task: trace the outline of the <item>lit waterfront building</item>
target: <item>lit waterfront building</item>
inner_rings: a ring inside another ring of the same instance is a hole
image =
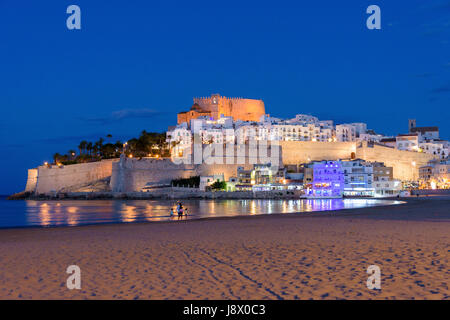
[[[421,189],[450,189],[450,160],[446,160],[436,161],[432,161],[427,165],[419,168],[419,185]]]
[[[237,181],[235,185],[235,190],[240,191],[262,191],[283,190],[287,190],[290,186],[285,185],[285,176],[286,170],[283,168],[279,168],[268,163],[269,164],[255,164],[251,170],[246,170],[242,167],[238,167],[237,174]]]
[[[222,172],[221,174],[217,174],[209,176],[202,176],[200,177],[199,188],[200,191],[206,191],[206,189],[216,182],[219,181],[219,182],[224,181],[224,175]]]
[[[373,185],[373,165],[370,163],[360,159],[348,161],[342,161],[342,166],[344,174],[344,195],[349,196],[374,196],[375,192]]]
[[[398,195],[402,189],[402,185],[401,181],[393,179],[393,167],[385,167],[384,163],[378,162],[372,162],[373,170],[373,177],[374,197],[386,197]]]
[[[304,186],[306,190],[304,194],[308,197],[317,198],[341,198],[343,194],[344,186],[344,176],[341,161],[322,161],[320,162],[315,162],[309,165],[312,169],[313,172],[312,177],[312,184]]]

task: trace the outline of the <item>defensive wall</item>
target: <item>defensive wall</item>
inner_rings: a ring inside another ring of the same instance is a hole
[[[104,160],[96,162],[58,166],[40,166],[34,169],[28,170],[28,177],[26,187],[26,191],[32,192],[39,194],[48,193],[61,190],[61,189],[79,186],[93,182],[111,176],[113,163],[119,161],[116,159],[111,160]]]
[[[394,179],[405,180],[418,180],[418,169],[422,166],[426,165],[428,161],[440,158],[437,156],[425,153],[399,150],[385,146],[375,144],[370,146],[367,142],[363,142],[361,147],[357,148],[356,153],[356,157],[369,161],[377,161],[382,162],[389,167],[393,167],[393,175]]]
[[[114,192],[127,192],[140,191],[147,183],[162,184],[169,184],[173,179],[218,174],[223,173],[227,181],[231,176],[236,176],[238,166],[248,170],[256,163],[268,163],[260,158],[259,153],[246,148],[244,163],[237,158],[235,153],[232,157],[223,156],[223,161],[210,160],[215,156],[211,156],[200,164],[190,163],[175,164],[171,159],[137,158],[126,158],[81,164],[62,166],[43,166],[33,169],[29,169],[26,190],[37,194],[58,191],[91,183],[111,176],[110,190]],[[406,180],[418,180],[418,168],[436,157],[430,154],[397,150],[389,147],[364,143],[358,145],[354,142],[318,142],[280,141],[281,151],[277,150],[280,165],[295,165],[316,160],[331,160],[359,158],[369,161],[375,161],[384,162],[386,166],[393,166],[393,174],[395,179]],[[267,156],[273,156],[270,151]]]
[[[350,159],[353,152],[356,154],[356,142],[323,142],[301,141],[279,141],[281,147],[283,163],[285,165],[296,165],[312,161],[329,160]]]
[[[282,164],[281,153],[277,147],[273,149],[270,146],[267,153],[268,158],[260,157],[259,149],[253,150],[247,146],[244,147],[245,155],[241,159],[235,147],[232,155],[227,155],[225,150],[219,158],[213,151],[210,155],[205,156],[198,165],[190,153],[183,159],[165,159],[143,158],[141,159],[121,157],[120,161],[113,164],[111,181],[110,185],[113,192],[127,192],[140,191],[147,184],[169,184],[173,179],[184,178],[188,178],[194,176],[208,176],[216,174],[224,174],[225,180],[236,176],[238,167],[241,167],[247,170],[252,169],[254,164],[270,162],[271,157],[277,157],[276,162]]]

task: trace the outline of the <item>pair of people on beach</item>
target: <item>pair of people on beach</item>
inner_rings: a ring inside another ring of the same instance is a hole
[[[176,207],[177,215],[178,213],[178,218],[181,219],[184,213],[187,217],[188,211],[188,209],[187,208],[183,208],[183,206],[181,202],[179,202]],[[171,209],[170,216],[172,216],[174,215],[174,211],[173,206]]]

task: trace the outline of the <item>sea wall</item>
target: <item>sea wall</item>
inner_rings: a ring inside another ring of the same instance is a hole
[[[96,162],[69,165],[57,167],[59,166],[40,166],[35,169],[30,169],[27,183],[26,190],[37,194],[41,194],[60,191],[60,190],[83,185],[111,176],[113,163],[119,161],[116,159],[111,160],[104,160]]]

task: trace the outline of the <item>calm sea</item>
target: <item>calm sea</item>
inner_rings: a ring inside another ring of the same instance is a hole
[[[170,208],[175,205],[175,201],[163,200],[93,200],[86,201],[80,200],[42,201],[27,200],[21,201],[9,201],[4,197],[0,197],[0,228],[26,227],[73,226],[91,224],[142,222],[165,221],[178,221],[178,216],[170,217]],[[194,219],[212,217],[244,216],[265,214],[303,212],[346,209],[382,205],[392,205],[401,203],[400,201],[367,199],[323,199],[319,200],[188,200],[182,202],[183,206],[188,209],[188,216],[182,219]]]

